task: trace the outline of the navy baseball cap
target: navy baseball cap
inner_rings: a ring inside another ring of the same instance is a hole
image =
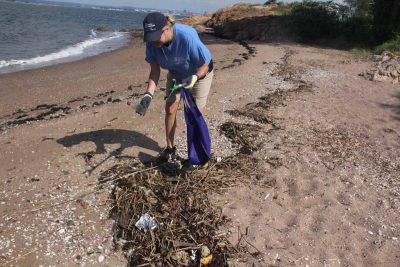
[[[165,15],[161,13],[157,12],[153,12],[148,14],[143,21],[144,37],[144,41],[146,42],[159,41],[162,34],[162,30],[163,28],[167,23],[167,19]]]

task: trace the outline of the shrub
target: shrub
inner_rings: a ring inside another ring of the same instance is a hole
[[[340,21],[339,34],[343,36],[347,41],[353,44],[364,46],[371,46],[374,40],[374,31],[372,23],[372,19],[369,17],[354,16],[356,17],[347,17]]]
[[[383,42],[395,37],[396,35],[400,34],[400,4],[399,0],[374,0],[373,4],[374,24],[376,36],[378,42]]]
[[[398,36],[376,47],[374,51],[375,53],[380,54],[384,51],[389,51],[395,54],[399,55],[400,53],[400,35],[398,35]]]
[[[338,27],[339,17],[337,13],[332,10],[328,10],[326,3],[321,2],[309,1],[305,1],[301,3],[293,3],[292,8],[288,16],[289,26],[294,33],[303,38],[311,39],[320,38],[332,37],[336,35]]]
[[[290,13],[291,9],[291,5],[286,3],[278,2],[276,6],[272,7],[271,10],[272,11],[276,14],[281,15],[288,15]]]
[[[353,48],[348,51],[354,56],[358,58],[366,58],[371,55],[371,50],[366,49],[362,48]]]

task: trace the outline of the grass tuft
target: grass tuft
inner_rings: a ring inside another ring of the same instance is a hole
[[[397,55],[400,55],[400,35],[398,35],[398,36],[380,45],[375,48],[374,53],[379,54],[380,54],[384,51],[389,51]]]

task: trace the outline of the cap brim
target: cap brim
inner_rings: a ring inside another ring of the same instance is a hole
[[[161,29],[157,31],[144,33],[144,41],[147,42],[152,42],[160,40],[162,33],[162,29]]]

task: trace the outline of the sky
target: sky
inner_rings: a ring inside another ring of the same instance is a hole
[[[152,8],[172,10],[186,10],[192,12],[200,13],[209,12],[214,12],[219,9],[240,2],[251,3],[264,4],[267,0],[263,1],[245,0],[239,1],[241,0],[112,0],[114,1],[106,0],[49,0],[56,2],[69,2],[87,4],[95,5],[114,6],[128,6],[133,7]],[[281,0],[281,2],[292,2],[295,0]]]

